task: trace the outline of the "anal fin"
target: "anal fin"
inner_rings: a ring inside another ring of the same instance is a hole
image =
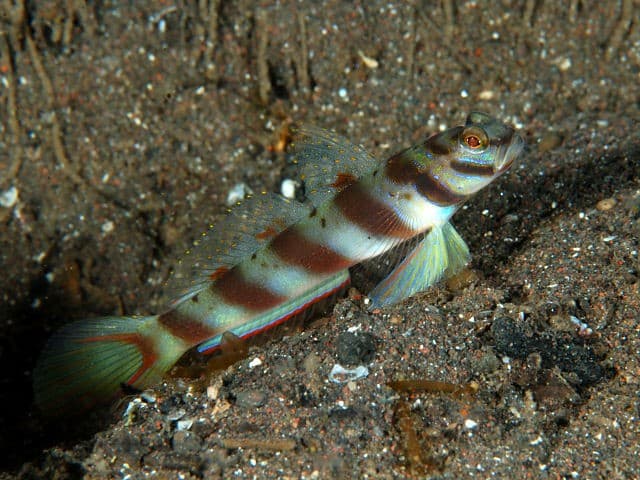
[[[370,309],[394,304],[414,294],[425,290],[440,280],[454,275],[464,268],[471,258],[468,249],[464,241],[449,222],[442,226],[436,227],[400,262],[392,272],[368,294],[371,300]]]

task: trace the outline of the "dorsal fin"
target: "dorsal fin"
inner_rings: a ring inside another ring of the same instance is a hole
[[[233,267],[263,247],[275,236],[310,213],[312,207],[276,194],[264,192],[256,196],[248,198],[229,209],[227,216],[220,221],[209,226],[209,230],[203,233],[177,264],[173,273],[167,282],[168,288],[167,297],[171,306],[175,306],[199,291],[206,285],[220,277]]]
[[[333,197],[340,191],[376,169],[380,163],[362,147],[354,144],[345,138],[335,133],[313,126],[291,126],[292,140],[290,147],[293,162],[298,165],[300,179],[305,182],[305,195],[313,205],[317,207]]]

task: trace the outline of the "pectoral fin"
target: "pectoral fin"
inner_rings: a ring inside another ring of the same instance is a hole
[[[454,275],[464,268],[470,259],[469,251],[464,241],[449,222],[444,225],[433,229],[404,259],[389,275],[370,292],[369,296],[371,300],[370,309],[394,304],[414,294],[425,290],[440,280]]]

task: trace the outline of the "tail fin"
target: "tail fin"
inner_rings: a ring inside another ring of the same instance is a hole
[[[43,413],[50,416],[84,411],[98,404],[110,401],[119,393],[123,384],[141,388],[157,383],[163,375],[180,357],[188,347],[167,333],[156,324],[158,316],[144,317],[108,317],[78,321],[64,327],[50,339],[40,357],[34,373],[34,391],[35,403]]]

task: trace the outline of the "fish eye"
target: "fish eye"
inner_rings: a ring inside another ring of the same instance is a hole
[[[471,148],[477,148],[481,146],[481,140],[476,136],[471,134],[466,137],[465,138],[465,143]]]
[[[475,127],[471,127],[464,130],[461,135],[461,141],[465,147],[469,149],[474,151],[483,150],[487,147],[488,143],[488,138],[486,134],[482,129]]]

